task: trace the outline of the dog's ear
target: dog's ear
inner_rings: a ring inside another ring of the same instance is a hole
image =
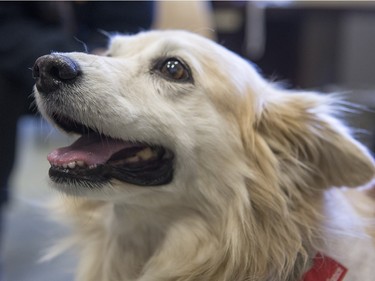
[[[334,186],[339,187],[343,186],[354,187],[365,184],[374,178],[375,172],[374,161],[367,150],[351,136],[346,126],[333,116],[336,112],[340,110],[340,106],[335,106],[331,97],[312,93],[291,93],[281,91],[267,97],[258,115],[254,130],[265,141],[275,157],[279,166],[283,173],[287,172],[291,176],[295,173],[299,173],[303,167],[305,180],[324,187]]]

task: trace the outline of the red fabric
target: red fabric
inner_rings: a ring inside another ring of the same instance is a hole
[[[342,281],[345,276],[347,272],[347,268],[331,258],[318,253],[314,259],[314,264],[312,268],[306,273],[301,281]]]

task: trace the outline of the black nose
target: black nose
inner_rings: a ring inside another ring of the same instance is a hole
[[[36,81],[36,86],[39,92],[44,94],[48,94],[56,90],[63,85],[69,83],[74,83],[80,72],[78,64],[72,59],[66,56],[57,54],[50,55],[46,55],[38,58],[35,63],[32,70],[32,74]]]

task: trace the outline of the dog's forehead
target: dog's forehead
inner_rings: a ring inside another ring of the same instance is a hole
[[[117,35],[111,38],[108,52],[113,55],[118,56],[130,56],[149,51],[154,53],[157,52],[161,52],[165,53],[183,51],[197,55],[203,52],[207,53],[207,49],[216,49],[215,44],[209,40],[198,35],[183,31],[154,31],[150,32],[145,32],[134,35],[126,36],[128,35]]]

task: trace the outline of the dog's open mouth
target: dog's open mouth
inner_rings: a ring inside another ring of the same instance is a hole
[[[115,179],[129,183],[142,186],[153,186],[167,184],[173,179],[173,153],[169,150],[161,146],[152,145],[115,139],[98,133],[94,130],[84,125],[69,118],[55,115],[51,115],[55,123],[66,132],[71,133],[77,133],[82,136],[71,145],[66,147],[56,149],[47,156],[51,166],[49,173],[50,178],[55,182],[59,183],[95,185],[107,182],[112,179]]]

